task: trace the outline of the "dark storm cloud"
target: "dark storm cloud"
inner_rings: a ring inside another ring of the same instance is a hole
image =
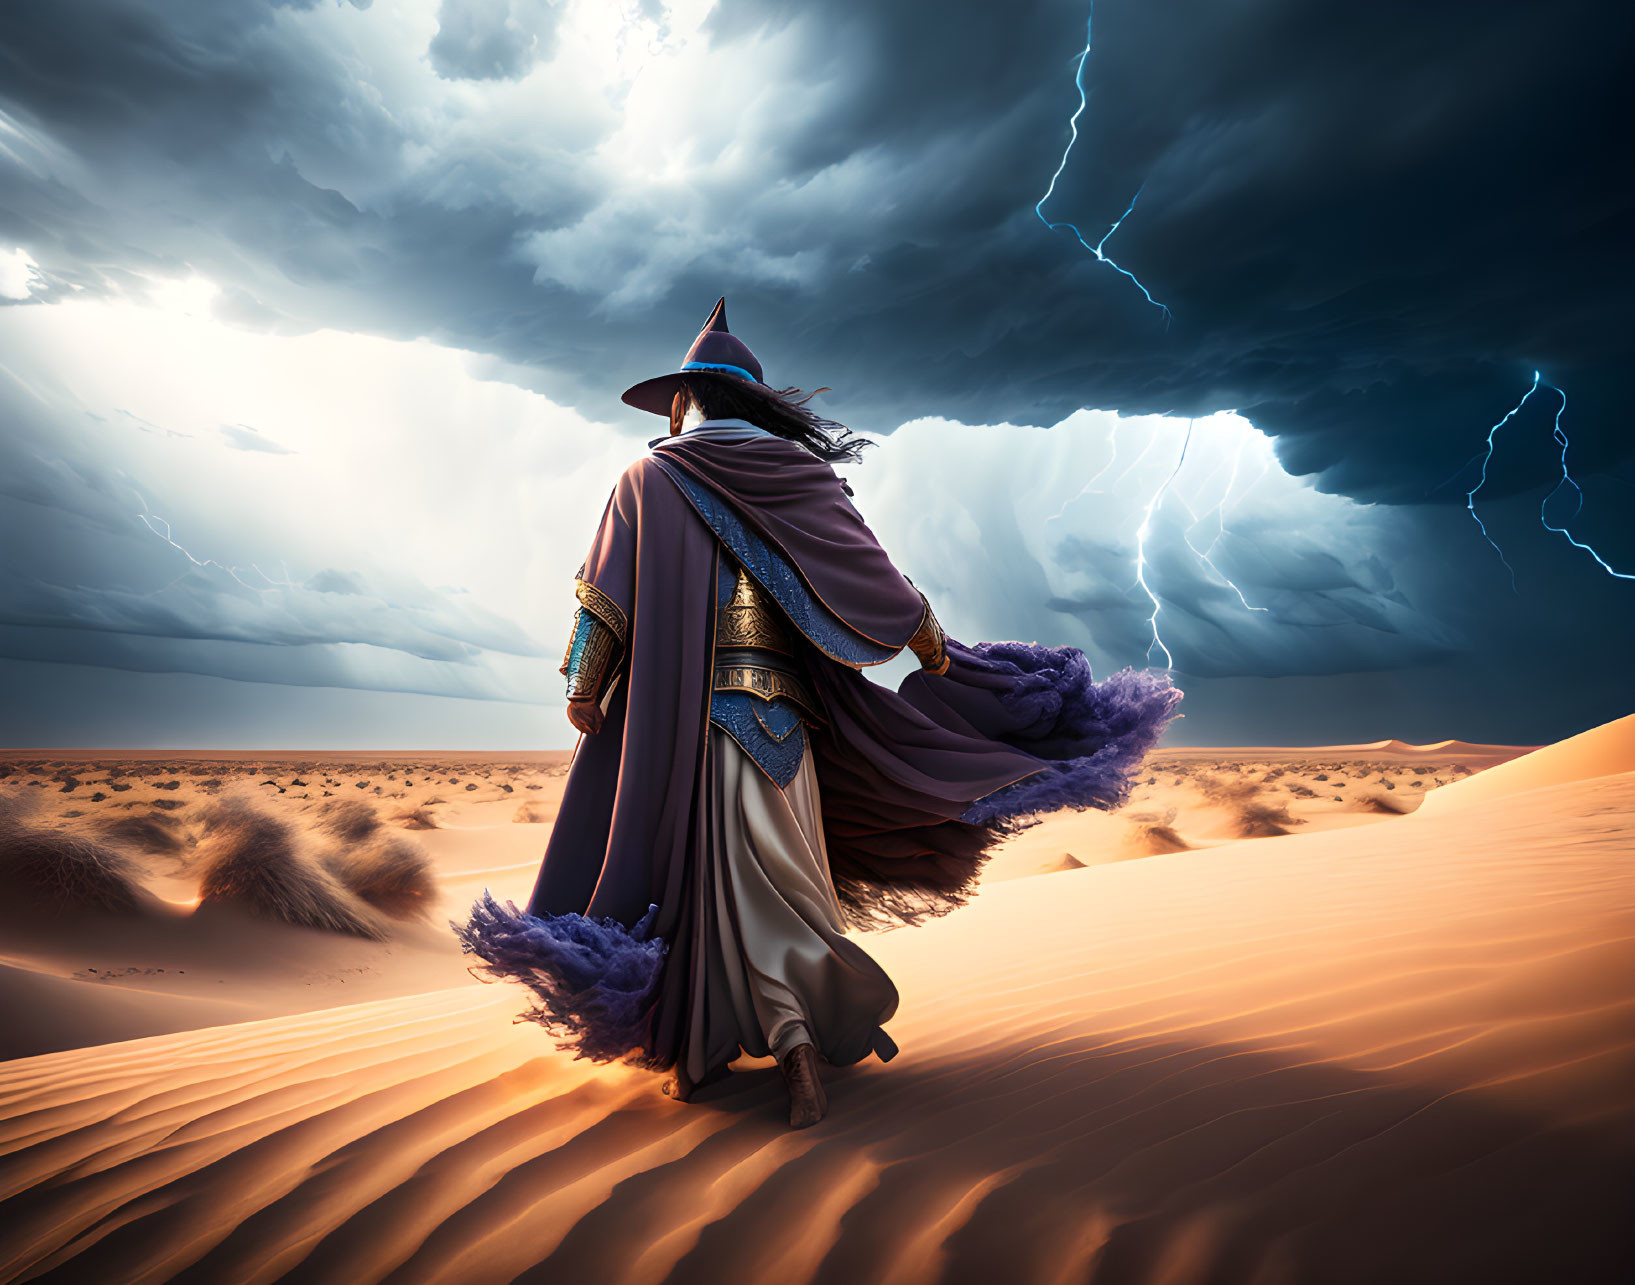
[[[1087,6],[828,2],[819,9],[724,0],[708,25],[722,50],[744,50],[745,128],[760,141],[756,173],[699,182],[697,217],[670,242],[657,235],[664,204],[619,206],[589,156],[615,123],[571,113],[530,122],[543,146],[506,153],[504,138],[455,141],[412,170],[403,159],[413,140],[352,59],[276,5],[84,0],[57,6],[8,6],[0,19],[0,102],[29,136],[7,148],[0,231],[31,249],[56,284],[119,284],[191,262],[278,323],[431,335],[535,369],[554,395],[605,414],[625,381],[670,364],[718,290],[776,375],[836,385],[839,411],[872,429],[931,412],[971,421],[1053,423],[1078,406],[1189,413],[1237,407],[1278,437],[1282,461],[1330,490],[1387,502],[1460,502],[1482,434],[1524,391],[1535,367],[1569,391],[1575,466],[1589,474],[1629,459],[1618,408],[1627,401],[1630,173],[1622,82],[1635,11],[1602,3],[1520,4],[1106,3],[1099,7],[1079,139],[1046,212],[1098,238],[1145,184],[1139,205],[1106,248],[1175,312],[1169,328],[1131,285],[1031,212],[1064,148]],[[544,4],[448,1],[425,55],[444,76],[512,76],[550,56],[556,12]],[[1496,456],[1487,493],[1500,497],[1548,476],[1549,420],[1535,415]],[[750,57],[751,40],[783,29],[795,60],[770,71]],[[575,240],[530,270],[529,239],[578,228]],[[637,268],[646,286],[617,295]],[[840,194],[802,202],[825,183]]]
[[[939,23],[922,7],[826,6],[825,21],[804,27],[826,69],[855,68],[845,115],[789,145],[795,163],[825,165],[841,148],[883,148],[901,156],[907,175],[902,216],[877,231],[870,269],[829,282],[810,313],[812,329],[840,319],[855,355],[827,380],[848,388],[895,383],[900,406],[926,405],[962,418],[1052,420],[1079,404],[1192,414],[1232,406],[1280,438],[1280,458],[1327,489],[1386,502],[1415,502],[1467,459],[1487,427],[1522,395],[1536,366],[1572,393],[1578,466],[1590,471],[1626,458],[1632,440],[1618,429],[1628,386],[1631,182],[1623,73],[1631,50],[1632,11],[1603,4],[1415,4],[1319,5],[1293,0],[1230,4],[1099,4],[1079,140],[1045,213],[1078,223],[1094,243],[1141,190],[1138,207],[1106,247],[1174,311],[1169,329],[1129,282],[1091,259],[1067,232],[1046,233],[1031,212],[1065,143],[1079,7],[983,7]],[[971,138],[964,172],[927,173],[912,162],[929,138],[958,132]],[[1504,452],[1490,476],[1494,495],[1538,481],[1539,454]],[[714,23],[724,33],[754,20],[747,3],[727,3]]]
[[[1079,406],[1194,415],[1236,407],[1274,437],[1284,467],[1362,502],[1437,507],[1403,527],[1452,572],[1406,586],[1404,567],[1295,554],[1245,524],[1223,539],[1220,556],[1268,615],[1250,614],[1185,562],[1155,568],[1192,674],[1241,678],[1416,666],[1427,709],[1456,687],[1464,735],[1510,736],[1501,720],[1526,707],[1541,738],[1583,711],[1632,697],[1607,641],[1628,632],[1631,594],[1537,524],[1537,501],[1561,470],[1545,392],[1501,431],[1483,499],[1530,596],[1522,623],[1493,554],[1461,511],[1484,436],[1541,372],[1568,393],[1573,467],[1592,495],[1576,529],[1635,563],[1619,487],[1635,485],[1629,405],[1632,186],[1625,77],[1635,39],[1635,9],[1591,0],[1324,4],[1308,0],[1102,0],[1079,135],[1045,212],[1097,241],[1140,190],[1139,203],[1105,248],[1174,311],[1169,325],[1131,283],[1033,214],[1066,145],[1089,4],[722,0],[707,23],[726,86],[683,86],[674,113],[700,129],[691,172],[666,186],[649,171],[664,155],[616,163],[598,150],[619,132],[625,98],[573,89],[554,5],[515,0],[343,10],[332,0],[80,0],[0,6],[0,250],[21,245],[39,264],[36,300],[142,289],[190,268],[220,284],[219,318],[278,335],[327,328],[442,341],[488,356],[494,371],[606,420],[626,383],[673,365],[718,293],[775,381],[834,385],[830,413],[876,432],[926,414],[975,423],[1055,424]],[[130,518],[94,491],[111,483],[84,460],[14,483],[125,539]],[[1095,619],[1122,650],[1141,642],[1142,606],[1120,585],[1048,609]],[[1431,611],[1439,600],[1448,631],[1403,636],[1387,603]],[[485,114],[498,95],[568,85],[515,114]],[[1484,668],[1452,678],[1448,658],[1475,649]],[[1492,688],[1526,691],[1501,710],[1481,706]],[[1085,553],[1113,576],[1129,549]],[[347,588],[306,584],[327,611]]]

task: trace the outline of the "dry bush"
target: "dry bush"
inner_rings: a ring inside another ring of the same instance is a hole
[[[403,829],[418,830],[438,829],[439,823],[435,815],[425,805],[402,809],[396,814],[396,821]]]
[[[1174,806],[1162,812],[1139,812],[1125,814],[1131,827],[1124,840],[1126,845],[1146,855],[1154,855],[1191,849],[1191,845],[1185,841],[1174,827],[1178,812]]]
[[[1384,794],[1370,793],[1353,796],[1352,802],[1364,811],[1389,815],[1404,815],[1411,809],[1406,801],[1400,802]]]
[[[401,836],[387,835],[364,847],[329,854],[323,860],[323,866],[356,896],[394,919],[426,918],[437,901],[438,891],[431,864],[423,849],[414,841]]]
[[[50,911],[81,910],[128,912],[137,910],[146,898],[137,879],[137,868],[128,856],[91,840],[57,831],[32,829],[8,819],[0,829],[0,885],[4,885],[6,900],[21,898]]]
[[[39,808],[39,796],[27,794],[20,790],[0,791],[0,833],[24,826],[31,815]]]
[[[323,805],[320,814],[319,828],[345,843],[352,844],[361,843],[375,834],[381,826],[380,818],[371,805],[360,800],[340,799],[332,803]]]
[[[554,819],[555,814],[553,809],[535,800],[525,800],[519,804],[512,817],[513,823],[536,824],[549,822]]]
[[[1270,801],[1263,797],[1259,782],[1240,778],[1235,779],[1218,776],[1201,776],[1199,786],[1209,801],[1231,807],[1234,812],[1234,826],[1239,837],[1265,837],[1288,834],[1288,827],[1304,823],[1289,812],[1286,804]]]
[[[186,846],[187,838],[176,819],[159,812],[153,812],[143,816],[130,815],[106,818],[98,826],[101,836],[111,842],[131,847],[150,854],[175,855]]]
[[[1127,840],[1130,845],[1149,855],[1159,855],[1172,852],[1192,850],[1190,846],[1172,825],[1156,822],[1136,825]]]
[[[1197,787],[1208,801],[1223,804],[1236,804],[1255,797],[1259,793],[1260,787],[1257,781],[1237,776],[1228,776],[1216,773],[1200,773],[1196,779]]]
[[[239,797],[215,802],[204,812],[205,834],[200,846],[201,871],[200,907],[226,905],[240,908],[258,916],[300,926],[383,941],[387,933],[377,916],[326,870],[305,855],[290,825]]]
[[[1243,838],[1276,836],[1290,833],[1288,826],[1300,824],[1300,820],[1292,816],[1284,805],[1261,801],[1248,801],[1239,806],[1235,822],[1237,833]]]

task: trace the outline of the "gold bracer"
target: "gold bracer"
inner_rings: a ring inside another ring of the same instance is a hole
[[[730,600],[718,611],[716,643],[718,647],[755,648],[791,656],[795,654],[788,628],[779,610],[741,564],[737,569],[733,592]]]
[[[623,611],[609,596],[595,586],[583,580],[575,580],[575,594],[583,608],[593,614],[611,630],[617,642],[623,647],[628,635],[627,622]]]
[[[922,591],[920,595],[925,605],[921,623],[907,645],[918,657],[924,670],[937,675],[945,674],[951,664],[946,647],[946,637]]]
[[[619,643],[612,630],[600,617],[583,606],[575,611],[574,626],[560,672],[567,678],[567,695],[569,699],[600,699],[613,672],[613,660]]]

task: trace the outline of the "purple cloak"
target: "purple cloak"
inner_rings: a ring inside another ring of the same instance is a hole
[[[691,1005],[711,1002],[690,988],[685,968],[667,965],[690,958],[692,875],[707,831],[708,715],[715,630],[715,588],[724,517],[780,555],[828,620],[886,657],[901,649],[919,626],[924,605],[849,502],[832,467],[795,444],[770,436],[698,433],[667,439],[620,477],[579,576],[624,629],[622,672],[600,732],[581,739],[527,913],[483,899],[457,933],[491,975],[526,982],[542,1002],[531,1015],[587,1056],[664,1067],[676,1061]],[[1077,649],[949,642],[951,665],[947,675],[913,674],[895,694],[840,661],[815,632],[803,658],[825,720],[811,735],[832,877],[842,906],[857,924],[911,923],[964,904],[989,847],[1035,814],[1061,807],[1116,807],[1127,796],[1130,777],[1170,719],[1181,696],[1161,673],[1127,670],[1098,685]]]

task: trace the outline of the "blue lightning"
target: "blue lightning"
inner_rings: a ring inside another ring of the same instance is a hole
[[[1493,539],[1476,511],[1474,497],[1486,483],[1488,465],[1493,456],[1496,434],[1508,421],[1518,414],[1540,386],[1542,376],[1535,370],[1532,385],[1519,402],[1488,430],[1485,453],[1483,453],[1479,480],[1467,494],[1467,508],[1487,541],[1495,550],[1510,576],[1513,593],[1517,592],[1515,572],[1500,547]]]
[[[1575,538],[1565,526],[1551,525],[1547,515],[1548,504],[1563,488],[1570,486],[1578,496],[1573,518],[1582,510],[1584,498],[1582,489],[1570,473],[1567,462],[1569,440],[1561,424],[1567,401],[1565,392],[1555,385],[1542,383],[1541,372],[1534,370],[1532,384],[1519,402],[1488,431],[1486,450],[1482,455],[1481,475],[1475,487],[1467,493],[1467,507],[1490,545],[1495,549],[1511,576],[1512,590],[1516,589],[1515,572],[1475,511],[1474,496],[1487,481],[1487,466],[1493,455],[1495,435],[1500,428],[1518,413],[1532,396],[1542,387],[1553,392],[1562,400],[1554,415],[1553,437],[1560,449],[1561,477],[1540,503],[1540,520],[1545,529],[1563,536],[1571,545],[1589,554],[1602,569],[1615,578],[1635,581],[1635,574],[1618,571],[1605,560],[1597,550]]]
[[[1621,572],[1613,568],[1594,548],[1575,539],[1565,526],[1553,526],[1546,517],[1547,505],[1564,486],[1571,486],[1577,494],[1578,501],[1573,516],[1577,516],[1582,509],[1584,499],[1582,489],[1571,476],[1567,466],[1568,439],[1561,425],[1561,418],[1565,411],[1567,400],[1564,391],[1552,385],[1545,385],[1561,397],[1561,404],[1555,413],[1553,436],[1560,448],[1561,479],[1540,504],[1540,520],[1545,529],[1561,534],[1573,546],[1586,552],[1610,575],[1618,579],[1635,580],[1635,574]]]
[[[1182,498],[1181,503],[1191,521],[1182,531],[1182,540],[1202,565],[1207,566],[1224,585],[1232,590],[1246,610],[1252,611],[1269,612],[1269,608],[1251,604],[1241,590],[1230,577],[1225,574],[1209,555],[1214,546],[1213,542],[1209,550],[1199,549],[1192,541],[1190,531],[1202,521],[1191,507]]]
[[[224,572],[242,586],[259,593],[273,587],[294,588],[302,587],[288,579],[288,567],[284,568],[285,580],[275,580],[253,563],[249,564],[250,568],[266,582],[266,586],[255,586],[239,576],[237,566],[229,566],[210,558],[199,559],[188,549],[174,539],[171,524],[166,520],[150,512],[141,494],[133,490],[143,510],[136,516],[152,532],[181,553],[194,565],[200,568],[214,567]]]
[[[1182,540],[1203,565],[1207,566],[1224,585],[1231,589],[1245,609],[1250,611],[1269,612],[1269,608],[1250,603],[1239,586],[1213,561],[1212,553],[1224,536],[1226,509],[1237,483],[1243,451],[1250,439],[1246,436],[1240,436],[1232,457],[1227,483],[1220,497],[1213,506],[1213,514],[1217,520],[1217,530],[1206,548],[1200,549],[1192,542],[1191,533],[1203,521],[1185,500],[1180,500],[1192,521],[1182,530]],[[1219,464],[1200,484],[1200,490],[1221,470]],[[1262,474],[1248,490],[1252,490],[1265,476],[1264,467]]]
[[[1060,520],[1069,508],[1078,500],[1090,493],[1090,489],[1113,465],[1117,459],[1117,422],[1108,433],[1109,460],[1089,478],[1083,484],[1076,493],[1063,502],[1048,521],[1053,522]]]
[[[1155,299],[1145,285],[1131,272],[1111,259],[1103,250],[1107,242],[1134,209],[1144,187],[1138,190],[1124,213],[1110,227],[1097,243],[1092,246],[1075,223],[1049,220],[1044,214],[1042,207],[1050,199],[1059,178],[1065,169],[1071,151],[1078,138],[1078,120],[1087,107],[1087,92],[1084,81],[1085,71],[1092,46],[1093,4],[1086,28],[1086,45],[1078,57],[1074,82],[1080,94],[1080,102],[1070,119],[1070,139],[1043,195],[1035,206],[1036,215],[1048,230],[1070,230],[1081,245],[1099,261],[1128,278],[1141,292],[1147,301],[1163,313],[1166,327],[1172,319],[1170,308]]]
[[[1152,612],[1149,621],[1153,639],[1146,650],[1146,656],[1150,659],[1153,647],[1159,648],[1164,653],[1165,669],[1173,669],[1173,657],[1160,635],[1158,625],[1161,602],[1145,579],[1145,544],[1150,531],[1152,518],[1163,497],[1184,463],[1193,429],[1193,422],[1190,418],[1179,456],[1174,467],[1155,491],[1146,505],[1142,521],[1137,531],[1136,582],[1145,593],[1152,605]]]

